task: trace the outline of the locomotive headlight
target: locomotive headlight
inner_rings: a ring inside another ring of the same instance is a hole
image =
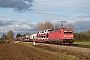
[[[67,37],[65,34],[64,37]]]
[[[69,36],[72,37],[73,37],[73,35]]]

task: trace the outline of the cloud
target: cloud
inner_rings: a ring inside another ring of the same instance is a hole
[[[68,16],[70,15],[61,13],[55,12],[51,12],[41,11],[43,12],[38,12],[35,14],[39,15],[44,16],[42,15],[49,17],[50,16],[55,17],[53,16],[58,17],[70,17]]]
[[[13,8],[15,10],[13,11],[23,12],[33,10],[31,8],[33,7],[33,3],[32,5],[33,1],[34,0],[0,0],[0,7],[3,8]]]
[[[22,32],[27,31],[33,30],[36,31],[33,29],[36,29],[36,22],[35,24],[33,23],[28,22],[27,20],[19,19],[17,21],[13,20],[15,21],[12,21],[11,17],[10,19],[0,19],[0,32],[8,32],[10,30],[14,30],[12,31],[17,32],[24,31]]]
[[[53,23],[54,24],[59,23],[57,24],[62,24],[59,22],[64,21],[66,21],[64,25],[64,26],[68,26],[68,24],[71,24],[73,27],[75,32],[81,32],[86,30],[90,30],[90,19],[82,18],[84,19],[79,18],[78,19],[70,20],[53,20],[52,24]]]
[[[34,13],[37,13],[35,15],[43,20],[73,20],[77,18],[85,18],[90,17],[90,10],[89,12],[90,8],[90,1],[88,0],[43,0],[45,1],[41,0],[34,0],[35,4],[32,6],[38,10]]]
[[[59,11],[60,10],[71,11],[85,13],[89,13],[90,15],[90,10],[89,12],[90,8],[90,1],[88,0],[54,0],[56,1],[52,0],[40,1],[35,0],[36,5],[35,3],[34,6],[38,11],[52,11],[50,10],[54,11],[53,10]]]
[[[21,23],[19,24],[24,24],[28,23],[26,20],[20,19],[17,21]]]
[[[0,27],[3,26],[11,25],[15,22],[9,19],[5,20],[7,19],[0,19]]]
[[[7,20],[9,19],[5,20],[7,19],[1,19],[0,22],[1,26],[0,24],[0,32],[8,32],[9,30],[13,30],[15,32],[24,32],[22,33],[27,32],[35,33],[37,30],[37,22],[34,23],[33,21],[32,23],[27,21],[28,20],[19,19],[16,21],[12,21],[12,19]],[[86,30],[84,29],[89,29],[90,31],[90,19],[88,18],[77,18],[73,20],[64,20],[62,21],[66,21],[65,25],[66,27],[69,23],[70,24],[74,27],[74,31],[76,32],[80,32]],[[57,22],[59,25],[62,20],[53,20],[54,21],[50,20],[52,22],[50,23],[56,24]]]
[[[81,31],[86,31],[84,30],[89,29],[90,31],[90,26],[89,28],[90,24],[90,19],[86,19],[82,18],[84,19],[76,19],[73,24],[75,30],[78,31],[78,30]]]

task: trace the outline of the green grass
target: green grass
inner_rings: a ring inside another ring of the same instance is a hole
[[[79,59],[69,55],[66,55],[60,52],[54,52],[42,49],[42,48],[35,47],[29,44],[24,44],[22,45],[26,46],[37,49],[37,50],[45,52],[58,56],[66,59],[67,60],[79,60]]]
[[[77,44],[86,45],[90,45],[90,42],[75,42],[72,44]]]

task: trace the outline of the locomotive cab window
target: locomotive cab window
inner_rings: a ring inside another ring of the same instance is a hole
[[[64,34],[72,34],[73,31],[71,30],[64,30]]]

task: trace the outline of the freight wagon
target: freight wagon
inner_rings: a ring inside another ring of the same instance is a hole
[[[40,30],[37,34],[37,40],[36,38],[35,42],[48,42],[48,36],[50,29],[47,30],[41,31]]]
[[[37,34],[34,34],[30,35],[30,41],[32,41],[37,38]]]

